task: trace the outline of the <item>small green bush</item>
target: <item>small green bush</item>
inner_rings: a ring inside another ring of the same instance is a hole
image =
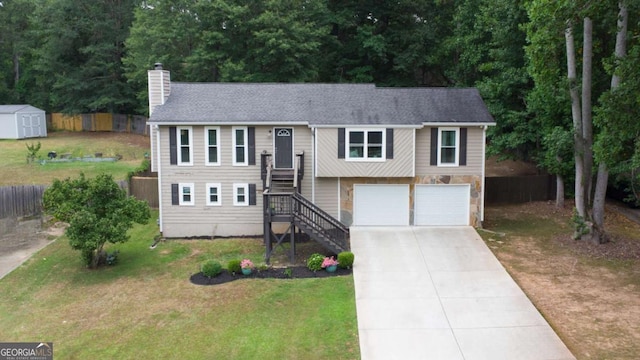
[[[339,263],[338,266],[341,268],[345,269],[349,269],[352,267],[354,260],[354,254],[349,251],[345,251],[338,254],[337,259]]]
[[[322,269],[322,264],[324,260],[325,256],[317,253],[313,253],[308,259],[307,262],[307,266],[309,270],[314,271],[318,271]]]
[[[241,261],[238,259],[233,259],[228,262],[227,269],[230,272],[235,274],[236,273],[240,273],[241,271]]]
[[[222,270],[222,266],[218,261],[212,260],[208,260],[203,263],[201,267],[201,272],[202,270],[203,275],[209,277],[209,278],[214,277],[220,274]]]

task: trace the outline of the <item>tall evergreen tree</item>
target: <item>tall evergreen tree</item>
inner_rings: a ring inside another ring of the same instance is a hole
[[[135,101],[123,75],[121,59],[124,55],[124,42],[129,33],[129,28],[133,18],[134,0],[113,0],[94,2],[87,2],[75,0],[47,0],[36,8],[33,23],[40,42],[38,47],[33,49],[35,78],[35,86],[50,90],[50,96],[47,110],[68,113],[97,112],[128,112],[133,109]]]

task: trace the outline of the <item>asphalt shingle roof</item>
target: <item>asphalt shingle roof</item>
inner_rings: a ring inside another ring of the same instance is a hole
[[[305,123],[313,126],[332,125],[409,125],[419,126],[426,123],[495,123],[476,88],[379,88],[372,84],[291,84],[255,83],[171,83],[171,93],[165,104],[156,107],[149,121],[157,123],[230,123],[247,124],[272,123]]]

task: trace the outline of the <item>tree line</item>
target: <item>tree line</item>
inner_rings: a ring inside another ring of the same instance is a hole
[[[0,103],[29,103],[51,112],[78,113],[88,112],[147,113],[146,71],[159,61],[172,72],[173,81],[276,82],[366,82],[384,86],[429,86],[478,87],[497,123],[489,132],[489,154],[537,162],[540,167],[559,176],[559,188],[576,197],[576,222],[583,233],[600,234],[599,202],[604,179],[633,178],[640,164],[638,108],[640,89],[639,0],[407,0],[387,1],[365,0],[274,0],[254,1],[232,0],[102,0],[90,2],[75,0],[1,0],[0,4]]]

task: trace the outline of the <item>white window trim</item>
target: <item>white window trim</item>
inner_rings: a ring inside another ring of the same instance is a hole
[[[192,127],[176,127],[177,135],[177,154],[178,166],[193,166],[193,159],[194,155],[193,150],[193,131]],[[186,162],[182,160],[182,148],[183,146],[181,142],[181,130],[188,130],[189,134],[189,160],[190,161]]]
[[[204,134],[205,152],[205,166],[221,166],[220,159],[220,127],[206,126]],[[210,148],[209,139],[209,130],[216,130],[216,142],[217,162],[211,162],[209,158],[209,146]]]
[[[438,129],[437,162],[437,166],[444,167],[458,167],[459,165],[460,138],[460,128],[454,127],[442,127]],[[454,163],[441,163],[442,156],[441,158],[442,142],[442,133],[445,131],[455,131],[455,148]]]
[[[195,194],[194,183],[179,183],[178,189],[179,197],[179,205],[182,206],[194,206],[195,204]],[[188,188],[190,189],[191,201],[184,201],[184,191],[183,193],[184,188]]]
[[[209,206],[221,206],[222,204],[222,193],[221,184],[219,183],[207,183],[206,186],[206,205]],[[213,203],[210,199],[210,190],[211,188],[215,188],[217,189],[218,201]]]
[[[345,160],[349,161],[372,162],[382,162],[386,161],[386,129],[382,128],[371,128],[363,129],[353,128],[345,129]],[[367,136],[369,132],[382,132],[382,150],[380,158],[369,158],[367,153],[368,147],[368,136]],[[350,149],[350,132],[364,132],[364,143],[363,156],[362,158],[356,157],[351,157],[349,149]]]
[[[249,206],[249,188],[248,183],[234,183],[233,186],[233,205],[236,206]],[[238,189],[239,189],[242,188],[245,190],[245,201],[243,202],[239,202],[238,199]]]
[[[248,127],[232,127],[232,148],[233,166],[248,166]],[[236,139],[236,130],[243,130],[244,134],[244,162],[238,162],[236,158],[236,146],[237,148]],[[234,192],[235,194],[235,189]]]

